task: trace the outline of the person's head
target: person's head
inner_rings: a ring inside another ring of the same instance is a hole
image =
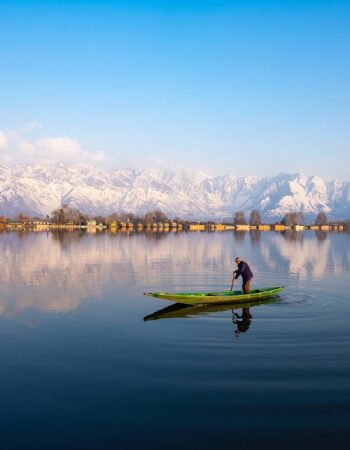
[[[236,264],[238,265],[240,262],[241,261],[239,257],[236,257],[235,260]]]

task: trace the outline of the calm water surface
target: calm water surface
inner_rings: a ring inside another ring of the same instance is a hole
[[[0,437],[1,449],[227,449],[346,449],[350,438],[350,233],[208,233],[148,235],[65,233],[0,233],[1,266],[0,277]],[[161,309],[170,306],[168,302],[142,296],[145,291],[221,290],[230,288],[233,258],[237,255],[249,262],[254,272],[254,286],[286,285],[286,291],[274,301],[254,306],[249,310],[222,308]]]

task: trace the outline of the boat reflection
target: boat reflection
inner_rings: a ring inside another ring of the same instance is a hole
[[[149,321],[161,319],[187,318],[191,318],[202,315],[207,315],[230,310],[232,311],[232,322],[236,325],[235,334],[236,338],[242,333],[247,332],[251,324],[253,316],[250,310],[258,306],[279,302],[282,298],[275,296],[259,301],[229,304],[193,305],[187,305],[176,303],[156,311],[151,314],[144,317],[143,321]],[[241,314],[238,313],[241,308],[242,310]]]

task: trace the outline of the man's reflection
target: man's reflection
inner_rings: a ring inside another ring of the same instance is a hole
[[[248,307],[246,308],[242,308],[242,314],[240,315],[233,310],[232,311],[232,322],[236,324],[237,328],[235,330],[235,336],[238,337],[242,333],[243,333],[247,332],[250,326],[253,317],[251,313],[250,312],[250,308]]]

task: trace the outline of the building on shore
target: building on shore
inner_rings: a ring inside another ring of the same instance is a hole
[[[250,225],[246,224],[237,224],[235,227],[236,231],[249,231],[250,229]]]
[[[96,228],[96,224],[97,225],[95,220],[90,220],[88,221],[87,222],[87,226],[88,230],[90,228]]]
[[[6,229],[9,230],[13,230],[20,231],[24,229],[24,224],[18,221],[11,221],[6,224]]]
[[[274,226],[274,230],[277,231],[284,231],[292,228],[289,226],[288,226],[281,224],[275,224]]]
[[[50,230],[52,224],[49,222],[42,221],[36,220],[35,219],[32,223],[33,230],[36,231],[46,231]]]
[[[205,224],[195,223],[190,223],[189,226],[189,231],[205,231],[205,228],[206,230]]]
[[[257,226],[258,230],[263,231],[267,231],[271,230],[271,225],[267,224],[261,224]]]

